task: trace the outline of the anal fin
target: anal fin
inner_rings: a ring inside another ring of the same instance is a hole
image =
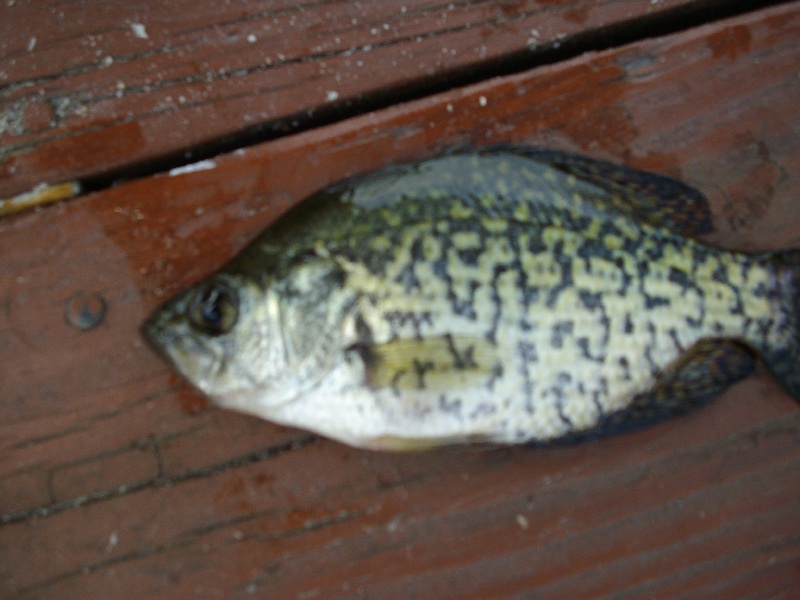
[[[651,390],[637,395],[627,407],[617,412],[604,416],[596,426],[579,437],[594,437],[616,433],[645,426],[673,416],[685,413],[708,402],[734,383],[750,375],[755,368],[756,360],[754,352],[744,345],[734,340],[720,339],[711,339],[698,342],[663,372]]]

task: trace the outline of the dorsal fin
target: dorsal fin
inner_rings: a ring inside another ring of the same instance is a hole
[[[488,153],[500,151],[527,157],[535,162],[547,165],[577,179],[589,186],[581,186],[580,192],[591,202],[600,209],[604,207],[617,211],[655,227],[664,228],[687,237],[695,237],[713,232],[711,213],[707,199],[701,192],[674,178],[572,153],[535,147],[513,146],[495,146],[483,150]],[[595,188],[603,194],[591,194],[591,188]]]
[[[425,220],[480,219],[486,217],[512,220],[533,226],[545,225],[565,216],[611,218],[620,216],[688,237],[696,237],[713,231],[708,201],[700,192],[675,179],[580,155],[534,147],[505,145],[480,148],[413,163],[390,166],[342,181],[319,191],[283,216],[260,236],[227,267],[232,270],[246,270],[255,265],[255,273],[269,271],[273,262],[292,248],[311,248],[317,241],[336,247],[347,246],[353,238]]]

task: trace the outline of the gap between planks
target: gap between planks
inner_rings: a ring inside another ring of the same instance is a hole
[[[476,65],[470,65],[397,86],[368,93],[358,100],[335,101],[300,113],[260,123],[203,144],[182,148],[157,158],[135,163],[71,181],[52,184],[43,182],[26,192],[0,200],[0,217],[103,190],[123,182],[149,177],[178,169],[187,169],[224,154],[266,142],[320,128],[395,105],[415,101],[450,90],[478,83],[494,77],[506,76],[565,61],[590,52],[600,52],[633,43],[665,36],[740,15],[762,10],[772,6],[790,3],[791,0],[745,0],[734,2],[723,0],[707,0],[687,5],[678,6],[661,13],[640,16],[559,39],[547,41],[536,47],[522,49]],[[300,62],[339,57],[352,51],[348,49],[295,59]],[[409,42],[407,38],[397,38],[383,45],[395,45]],[[460,25],[454,32],[470,26]],[[427,36],[440,35],[438,31]]]

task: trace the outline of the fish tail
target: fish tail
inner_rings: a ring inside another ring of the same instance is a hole
[[[779,335],[780,343],[770,344],[759,350],[767,365],[778,381],[796,400],[800,401],[800,249],[771,255],[770,260],[775,272],[776,294],[780,313],[774,324]]]

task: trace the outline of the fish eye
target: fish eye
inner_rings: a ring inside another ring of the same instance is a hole
[[[234,289],[221,282],[211,282],[200,287],[190,300],[188,314],[191,325],[197,330],[203,333],[214,336],[224,334],[231,330],[237,321],[239,310],[239,302],[238,295]]]

